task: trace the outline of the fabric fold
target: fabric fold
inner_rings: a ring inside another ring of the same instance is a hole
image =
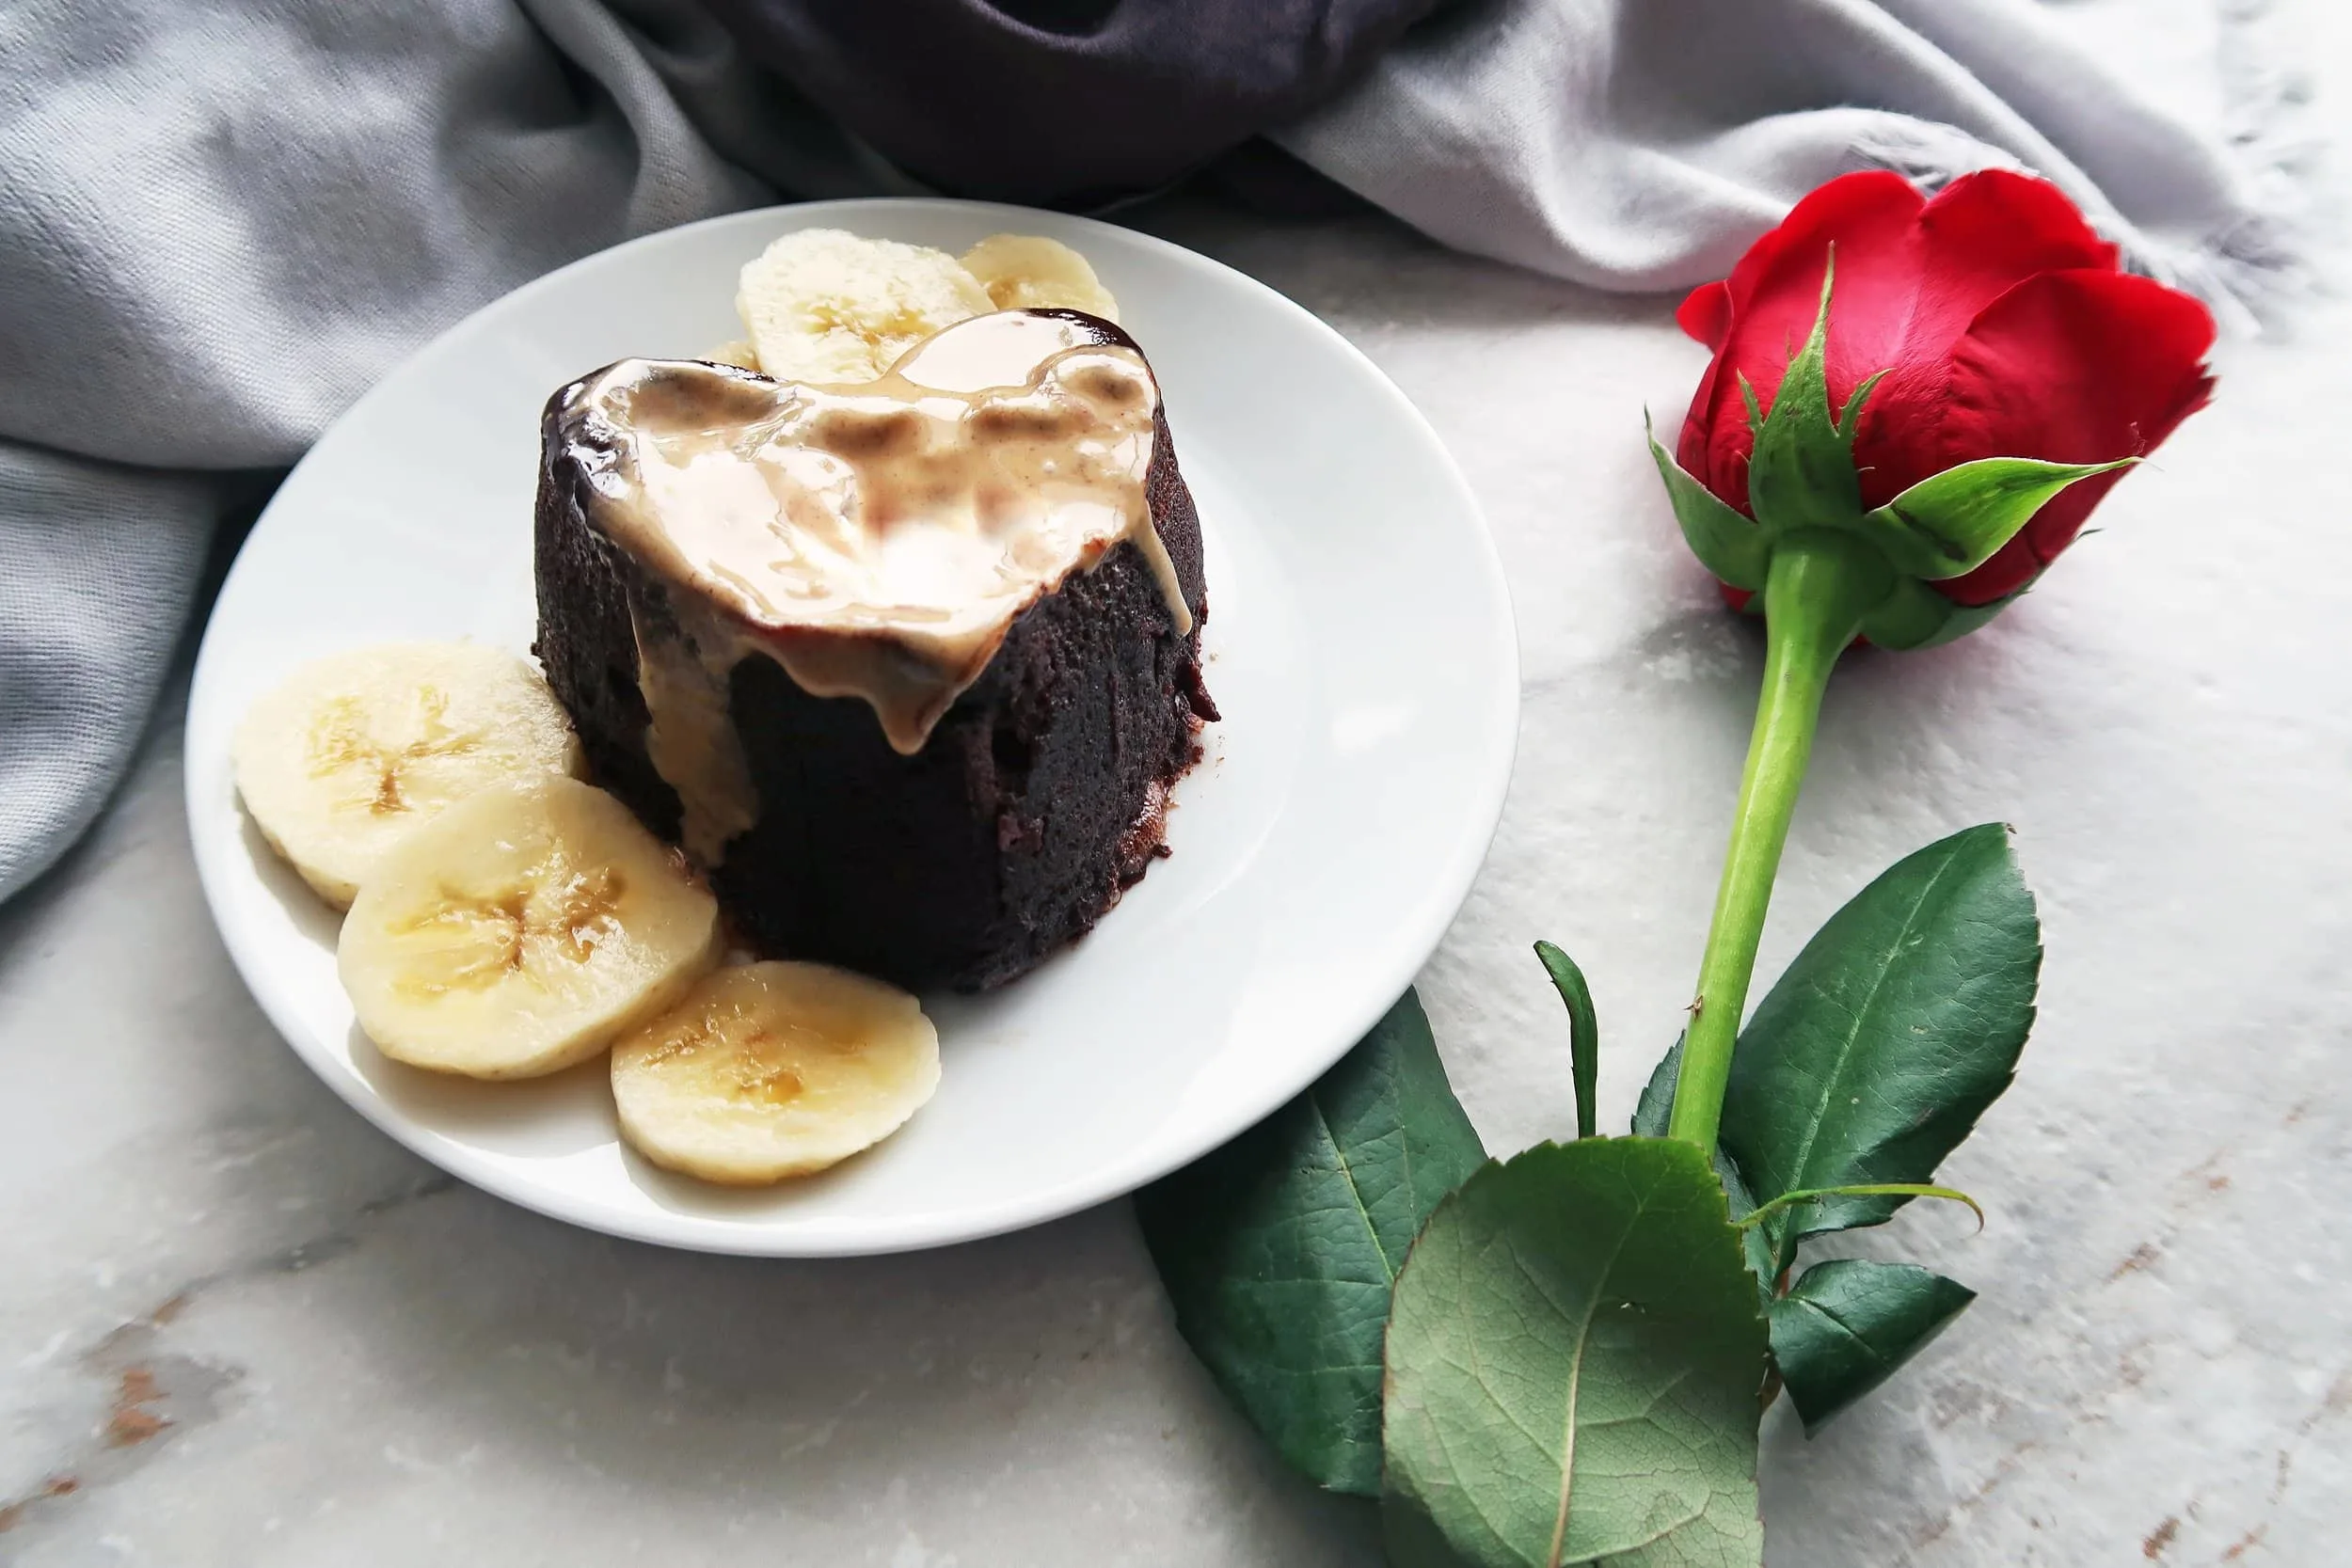
[[[708,0],[713,13],[751,55],[909,175],[954,195],[1050,205],[1088,206],[1167,184],[1267,129],[1315,109],[1356,78],[1438,0],[914,0],[882,6],[791,0]]]
[[[1842,172],[1888,167],[1931,187],[1979,167],[2024,168],[2057,182],[2140,268],[2208,297],[2246,325],[2244,259],[2280,250],[2247,242],[2259,224],[2245,179],[2216,137],[2164,111],[2023,0],[1468,0],[1416,28],[1333,104],[1275,134],[1274,140],[1312,167],[1443,244],[1602,289],[1666,290],[1717,277],[1803,194]]]
[[[0,18],[12,90],[0,99],[0,898],[39,874],[97,812],[129,756],[190,608],[230,471],[286,467],[367,388],[444,326],[543,272],[635,234],[772,198],[767,186],[711,150],[615,14],[584,0],[450,0],[342,6],[309,0],[124,0],[103,7],[30,0]]]
[[[96,816],[136,745],[188,615],[215,523],[240,488],[236,476],[152,473],[0,440],[0,895],[18,890],[62,854]]]

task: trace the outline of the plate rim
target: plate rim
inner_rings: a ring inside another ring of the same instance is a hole
[[[787,1227],[719,1226],[700,1215],[620,1213],[548,1183],[517,1182],[488,1155],[433,1127],[415,1122],[381,1095],[358,1093],[311,1060],[290,1007],[256,976],[271,967],[223,911],[230,899],[215,834],[204,824],[203,780],[192,765],[198,721],[210,711],[198,698],[211,666],[220,604],[246,565],[252,541],[278,502],[276,494],[253,522],[206,610],[182,727],[183,801],[206,911],[243,985],[297,1060],[346,1105],[416,1156],[502,1201],[599,1234],[681,1250],[729,1256],[818,1258],[890,1255],[977,1241],[1049,1223],[1118,1199],[1226,1144],[1290,1101],[1345,1054],[1417,980],[1459,914],[1492,847],[1514,775],[1519,736],[1521,662],[1515,607],[1499,548],[1476,493],[1436,427],[1384,371],[1342,332],[1277,289],[1235,267],[1158,235],[1096,218],[1009,204],[941,198],[884,197],[776,203],[713,215],[639,235],[565,262],[475,308],[401,356],[328,424],[280,482],[281,492],[334,432],[364,412],[412,364],[493,310],[558,286],[572,274],[629,251],[670,244],[681,233],[791,214],[800,229],[831,214],[948,212],[1098,231],[1235,286],[1301,322],[1353,366],[1391,410],[1424,436],[1467,524],[1469,561],[1499,620],[1501,658],[1481,704],[1493,711],[1481,728],[1483,750],[1467,770],[1478,781],[1470,811],[1397,950],[1416,954],[1390,994],[1349,1009],[1328,1053],[1309,1053],[1303,1077],[1295,1070],[1268,1078],[1283,1088],[1261,1109],[1241,1099],[1203,1123],[1215,1135],[1200,1148],[1098,1167],[1084,1180],[1064,1180],[972,1220],[904,1219],[880,1232],[871,1221],[837,1236],[832,1220],[799,1220]]]

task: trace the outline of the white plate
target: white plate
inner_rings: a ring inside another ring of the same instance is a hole
[[[545,277],[459,323],[362,397],[294,470],[246,543],[215,608],[196,672],[186,736],[187,803],[202,882],[230,955],[265,1010],[311,1069],[368,1118],[437,1165],[516,1203],[602,1231],[667,1244],[755,1255],[850,1255],[942,1244],[1034,1224],[1118,1196],[1205,1152],[1269,1113],[1335,1061],[1409,984],[1465,897],[1501,812],[1517,735],[1517,654],[1507,589],[1472,495],[1427,423],[1361,355],[1305,310],[1235,271],[1162,241],[1091,220],[981,203],[881,200],[807,204],[730,215],[637,240]],[[995,230],[1047,233],[1081,248],[1098,270],[1155,369],[1207,542],[1207,682],[1225,717],[1208,732],[1208,760],[1178,787],[1166,859],[1078,945],[994,995],[926,999],[942,1032],[944,1080],[935,1100],[892,1140],[822,1177],[751,1193],[720,1189],[658,1171],[619,1146],[603,1062],[533,1084],[497,1085],[437,1078],[387,1062],[358,1031],[334,970],[335,916],[269,853],[236,802],[228,755],[231,729],[250,703],[310,656],[385,640],[459,637],[526,650],[534,631],[531,525],[542,402],[577,374],[625,356],[691,356],[740,333],[731,308],[738,268],[778,234],[820,225],[959,250]]]

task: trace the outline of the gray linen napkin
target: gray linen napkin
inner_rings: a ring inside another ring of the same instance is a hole
[[[17,0],[0,18],[0,899],[24,886],[81,833],[121,772],[189,610],[209,538],[245,474],[288,466],[359,392],[436,331],[532,276],[628,236],[774,198],[908,188],[909,184],[774,78],[754,71],[694,0]],[[1713,277],[1803,190],[1840,169],[1878,163],[1935,178],[1990,162],[2021,163],[2057,178],[2150,262],[2217,294],[2270,269],[2249,193],[2213,144],[2052,34],[2026,0],[1463,0],[1419,27],[1339,101],[1279,135],[1291,151],[1445,243],[1608,288],[1663,289]]]
[[[87,826],[125,765],[188,614],[211,533],[233,492],[222,471],[287,467],[358,394],[424,340],[482,304],[565,261],[636,234],[769,198],[765,185],[713,153],[620,22],[588,0],[402,0],[368,5],[303,0],[35,1],[0,9],[0,53],[10,81],[0,101],[0,898],[44,869]]]
[[[1427,21],[1347,95],[1274,139],[1325,174],[1448,245],[1606,289],[1677,289],[1725,275],[1745,246],[1816,184],[1856,168],[1890,167],[1931,184],[1986,166],[2025,168],[2058,183],[2137,266],[2233,310],[2283,286],[2291,261],[2275,221],[2257,211],[2249,163],[2158,95],[2180,96],[2178,81],[2104,69],[2048,8],[2022,0],[1477,0]],[[2102,7],[2114,53],[2126,60],[2145,54],[2130,34],[2181,8],[2138,1]],[[2259,6],[2199,6],[2210,28]]]

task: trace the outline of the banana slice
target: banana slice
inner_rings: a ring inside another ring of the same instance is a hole
[[[704,980],[676,1008],[616,1042],[612,1060],[612,1083],[623,1135],[654,1164],[721,1183],[755,1185],[824,1168],[873,1145],[903,1124],[934,1093],[940,1073],[937,1034],[914,997],[882,982],[838,969],[801,962],[769,961],[718,971]]]
[[[1115,323],[1119,320],[1117,303],[1081,254],[1059,242],[1041,236],[997,234],[981,241],[963,255],[962,265],[980,282],[996,309],[1063,308],[1083,310]]]
[[[763,372],[780,379],[830,383],[862,383],[877,377],[913,345],[953,323],[993,309],[986,292],[953,258],[932,248],[866,239],[840,230],[818,230],[785,235],[742,268],[737,303]]]
[[[659,842],[612,795],[572,779],[552,777],[485,789],[405,834],[362,886],[342,929],[337,965],[362,1028],[387,1056],[425,1069],[493,1080],[550,1073],[593,1056],[619,1033],[672,1006],[718,958],[721,933],[715,901],[675,851]]]
[[[466,643],[405,643],[360,649],[322,658],[304,666],[250,709],[232,741],[232,765],[239,792],[264,838],[324,898],[343,907],[405,832],[488,784],[511,779],[579,771],[581,754],[565,714],[538,673],[511,653]]]

